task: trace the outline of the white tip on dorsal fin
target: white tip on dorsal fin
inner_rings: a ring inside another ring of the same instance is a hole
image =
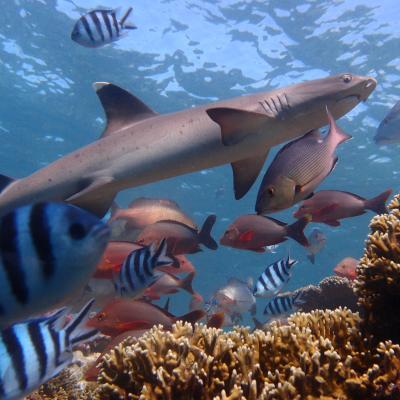
[[[107,126],[101,137],[109,136],[120,131],[125,127],[130,126],[145,119],[153,117],[158,114],[136,97],[127,91],[109,82],[95,82],[93,86],[100,101],[104,109],[107,119]]]

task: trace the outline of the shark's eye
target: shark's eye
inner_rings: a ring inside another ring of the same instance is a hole
[[[351,82],[352,78],[353,77],[349,74],[344,74],[342,77],[344,83],[348,83]]]

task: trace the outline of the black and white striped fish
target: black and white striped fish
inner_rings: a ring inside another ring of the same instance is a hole
[[[291,260],[289,254],[286,259],[282,259],[275,262],[267,266],[264,272],[260,276],[257,281],[253,291],[254,296],[263,297],[270,297],[275,295],[279,293],[287,283],[291,276],[291,267],[298,262],[295,260]]]
[[[72,362],[73,357],[72,350],[73,346],[93,338],[99,332],[95,329],[85,327],[86,319],[94,300],[90,300],[82,309],[68,324],[61,328],[65,323],[66,308],[64,308],[54,313],[50,316],[36,318],[12,325],[0,331],[0,399],[8,400],[19,399],[36,389],[40,385],[55,376]]]
[[[290,293],[285,295],[279,295],[277,296],[267,303],[263,313],[271,317],[281,316],[285,315],[290,314],[296,311],[298,306],[304,303],[301,297],[303,292],[298,291],[294,294]]]
[[[136,29],[136,26],[129,22],[128,18],[132,10],[131,6],[121,18],[119,16],[119,9],[96,9],[82,16],[76,23],[71,34],[71,39],[79,44],[83,46],[92,48],[99,47],[117,40],[126,35],[128,30]]]
[[[84,287],[95,269],[106,247],[110,233],[108,226],[95,216],[77,207],[64,203],[39,203],[18,208],[0,218],[0,328],[5,328],[8,324],[29,318],[33,315],[42,314],[62,304]]]
[[[167,240],[163,239],[158,246],[154,242],[154,244],[137,249],[131,252],[124,262],[118,274],[114,279],[114,284],[117,294],[123,297],[137,297],[152,283],[157,279],[158,275],[156,269],[159,267],[172,264],[178,268],[179,264],[172,256],[167,256]]]

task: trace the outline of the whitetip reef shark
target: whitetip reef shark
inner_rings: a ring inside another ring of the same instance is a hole
[[[14,180],[4,175],[0,175],[0,216],[19,206],[34,202],[49,200],[69,202],[102,216],[107,212],[116,194],[121,190],[204,169],[230,163],[233,170],[235,198],[239,199],[245,195],[256,179],[271,147],[293,139],[327,124],[326,106],[335,118],[340,118],[369,96],[376,86],[376,79],[346,73],[321,79],[307,81],[267,92],[256,93],[163,115],[158,114],[129,92],[111,83],[99,82],[93,85],[104,108],[107,119],[106,129],[98,140],[67,155],[26,177]]]

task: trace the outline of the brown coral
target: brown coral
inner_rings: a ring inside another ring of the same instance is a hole
[[[397,195],[388,207],[390,210],[389,214],[385,214],[374,217],[370,224],[371,233],[367,240],[364,254],[357,269],[357,278],[355,282],[355,289],[359,299],[359,303],[365,310],[365,320],[364,327],[367,331],[372,333],[380,340],[390,339],[398,343],[400,339],[400,315],[399,311],[400,299],[400,195]]]
[[[309,314],[297,313],[290,317],[287,325],[272,323],[267,331],[256,330],[253,334],[246,328],[237,328],[227,333],[200,325],[193,327],[188,324],[177,323],[169,333],[156,327],[142,337],[130,344],[123,343],[104,358],[96,392],[93,398],[100,399],[232,399],[275,399],[385,399],[396,398],[396,384],[400,384],[400,347],[389,342],[381,343],[375,348],[371,343],[371,338],[362,338],[359,327],[360,317],[345,308],[332,311],[315,311]]]
[[[309,312],[316,309],[329,309],[333,310],[340,306],[349,308],[351,310],[356,312],[360,309],[357,303],[357,297],[353,289],[352,282],[346,278],[335,276],[332,276],[325,278],[317,285],[309,285],[298,290],[302,292],[301,300],[305,302],[299,306],[299,311],[305,312]]]

